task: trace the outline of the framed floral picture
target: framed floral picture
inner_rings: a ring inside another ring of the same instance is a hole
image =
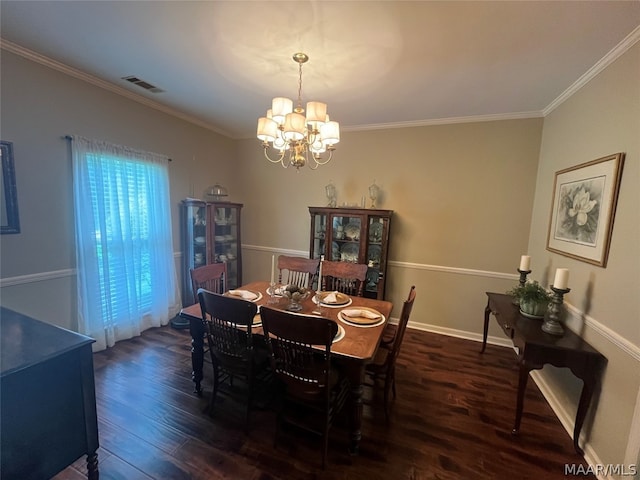
[[[552,205],[547,244],[547,250],[603,267],[606,267],[625,153],[617,153],[556,172],[555,176]]]
[[[2,175],[0,175],[0,234],[13,234],[20,233],[20,225],[18,211],[17,195],[13,151],[13,142],[0,141],[0,159],[2,167]]]

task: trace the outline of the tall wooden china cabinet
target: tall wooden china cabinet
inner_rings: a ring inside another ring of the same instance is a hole
[[[207,264],[225,262],[227,266],[227,282],[224,288],[231,289],[236,288],[242,284],[241,233],[241,214],[242,204],[227,202],[207,202],[199,200],[185,199],[182,205],[183,273],[182,301],[185,306],[193,303],[194,299],[189,270]]]
[[[366,263],[369,267],[364,292],[365,297],[383,299],[385,289],[390,226],[393,211],[376,209],[351,208],[309,207],[311,219],[310,244],[310,258],[318,258],[323,254],[326,260]]]

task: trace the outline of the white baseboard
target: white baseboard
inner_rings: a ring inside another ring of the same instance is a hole
[[[409,321],[406,327],[417,330],[430,332],[478,342],[482,342],[483,335],[480,333],[471,332],[433,325],[432,325]],[[490,344],[505,347],[513,348],[513,344],[509,339],[501,337],[489,336],[487,338],[487,343]],[[397,324],[397,319],[390,319],[390,323]]]

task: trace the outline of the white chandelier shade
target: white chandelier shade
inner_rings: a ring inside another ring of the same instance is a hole
[[[306,111],[302,107],[302,64],[308,60],[308,55],[301,53],[297,53],[292,57],[299,65],[299,83],[297,104],[294,109],[294,103],[291,99],[284,97],[275,97],[272,101],[271,109],[267,110],[266,116],[259,118],[257,126],[257,138],[262,141],[265,156],[271,163],[279,163],[285,168],[292,166],[298,169],[307,164],[312,170],[331,161],[335,146],[340,140],[339,122],[329,120],[326,103],[315,101],[309,101],[306,105]],[[269,149],[274,149],[277,157],[273,160],[269,155]]]

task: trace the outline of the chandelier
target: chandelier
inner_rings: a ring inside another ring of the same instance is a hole
[[[295,53],[292,58],[299,66],[298,98],[294,109],[292,99],[281,97],[273,98],[271,109],[267,110],[266,116],[258,118],[257,138],[262,141],[265,156],[271,163],[279,163],[285,168],[292,166],[298,169],[306,165],[315,170],[318,166],[326,164],[331,160],[335,146],[340,141],[339,124],[335,121],[330,121],[326,103],[314,101],[306,102],[306,113],[302,106],[302,65],[308,61],[309,57],[303,53]],[[269,154],[271,148],[276,157],[271,158]]]

